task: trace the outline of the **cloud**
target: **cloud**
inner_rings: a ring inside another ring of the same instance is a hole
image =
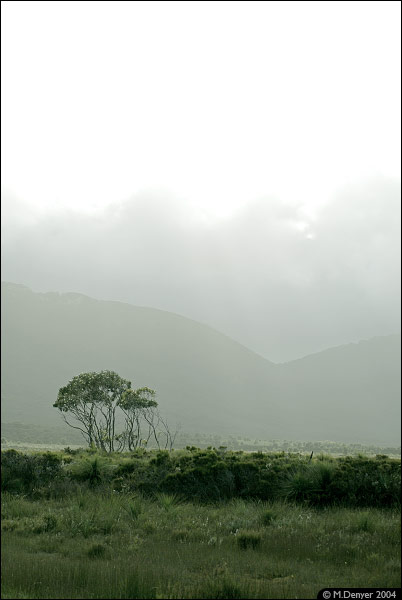
[[[273,360],[286,360],[330,346],[399,330],[399,293],[400,185],[391,179],[378,178],[344,187],[328,203],[317,207],[312,215],[301,205],[285,205],[276,197],[264,197],[243,207],[227,218],[211,220],[195,205],[161,191],[143,192],[124,202],[90,215],[69,211],[27,216],[24,205],[4,193],[3,215],[7,232],[3,239],[3,279],[25,284],[38,291],[76,291],[102,299],[113,299],[172,311],[208,323]]]

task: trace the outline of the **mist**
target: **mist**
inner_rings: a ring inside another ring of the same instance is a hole
[[[401,3],[389,0],[339,2],[313,1],[90,1],[16,0],[1,3],[2,158],[1,215],[1,350],[2,580],[5,598],[219,598],[326,597],[334,589],[396,590],[400,586],[401,346]]]
[[[400,183],[394,179],[377,177],[344,186],[326,203],[308,211],[296,201],[291,205],[274,196],[259,198],[225,217],[217,218],[200,209],[197,205],[164,190],[147,190],[124,201],[88,215],[77,210],[31,211],[13,195],[3,192],[3,211],[4,221],[2,262],[3,280],[26,284],[36,291],[76,291],[99,299],[114,300],[170,311],[210,325],[274,362],[287,361],[328,347],[381,335],[399,332],[400,328],[400,216]]]

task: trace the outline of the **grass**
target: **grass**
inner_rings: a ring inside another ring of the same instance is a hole
[[[3,531],[2,580],[3,598],[316,598],[318,591],[325,587],[400,587],[400,513],[395,509],[312,508],[285,502],[248,501],[240,499],[206,505],[184,501],[173,495],[158,495],[153,499],[122,492],[111,492],[101,488],[82,487],[61,498],[33,500],[5,493],[2,505]]]

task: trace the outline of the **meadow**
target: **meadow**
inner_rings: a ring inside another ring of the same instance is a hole
[[[24,454],[13,451],[2,452],[2,589],[4,598],[314,598],[323,587],[400,587],[400,462],[382,455],[372,458],[362,456],[334,458],[326,454],[313,458],[291,453],[247,453],[189,447],[171,452],[144,451],[123,455],[104,455],[91,451],[67,449],[63,452]]]

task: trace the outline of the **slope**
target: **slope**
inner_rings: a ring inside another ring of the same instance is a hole
[[[2,287],[2,322],[3,420],[39,423],[58,423],[60,418],[52,406],[59,388],[76,374],[86,371],[110,369],[131,380],[134,387],[147,386],[156,389],[161,409],[175,422],[181,422],[183,428],[210,431],[240,430],[255,431],[255,426],[248,427],[244,420],[249,416],[249,397],[252,389],[254,406],[266,404],[271,397],[270,404],[274,408],[275,402],[266,375],[275,368],[273,364],[223,335],[204,325],[171,313],[114,302],[99,301],[77,294],[35,293],[23,286],[5,283]],[[257,427],[263,434],[265,428]]]
[[[148,386],[157,390],[160,407],[173,426],[179,422],[185,431],[233,433],[272,439],[326,440],[383,444],[399,444],[400,336],[389,336],[327,350],[286,364],[276,365],[209,327],[173,313],[116,302],[98,301],[79,294],[35,293],[24,286],[7,283],[2,285],[2,421],[51,425],[60,424],[60,416],[52,406],[59,388],[75,375],[84,371],[110,369],[131,380],[134,387]]]

